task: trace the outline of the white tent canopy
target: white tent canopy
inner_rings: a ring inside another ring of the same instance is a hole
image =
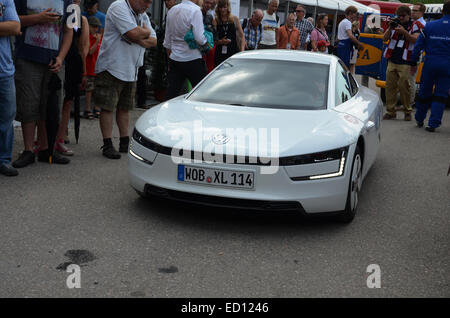
[[[317,7],[323,8],[331,10],[345,11],[347,7],[352,5],[356,7],[361,14],[368,12],[380,12],[373,8],[364,5],[355,1],[351,0],[338,0],[340,1],[334,0],[290,0],[290,2],[301,4],[308,6]]]

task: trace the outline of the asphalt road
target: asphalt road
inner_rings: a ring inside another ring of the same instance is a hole
[[[62,166],[37,163],[21,170],[19,177],[12,178],[0,177],[0,297],[432,297],[450,297],[450,176],[446,175],[450,163],[450,110],[446,109],[442,128],[433,134],[415,127],[413,122],[383,121],[382,145],[375,164],[363,185],[357,218],[348,226],[325,219],[309,220],[292,214],[261,213],[197,207],[170,202],[141,199],[128,185],[126,156],[116,162],[100,156],[101,138],[97,120],[82,120],[80,144],[71,146],[76,153],[70,165]],[[69,263],[81,264],[81,289],[68,289],[66,283],[69,274],[64,270]],[[366,284],[367,276],[366,270],[369,264],[379,264],[381,271],[381,288],[369,289]],[[17,128],[14,158],[22,148],[21,131]],[[142,112],[137,110],[132,113],[132,124]],[[119,134],[115,129],[115,143]]]

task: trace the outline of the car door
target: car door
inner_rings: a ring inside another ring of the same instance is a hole
[[[364,136],[365,144],[365,170],[367,170],[374,162],[379,145],[380,141],[381,112],[377,104],[373,101],[368,103],[367,112],[368,119],[365,122],[362,134]],[[352,92],[352,96],[357,96],[359,92],[360,88],[352,74],[349,72],[347,73]]]

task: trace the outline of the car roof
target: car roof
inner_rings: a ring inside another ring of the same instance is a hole
[[[305,51],[293,50],[255,50],[251,51],[247,51],[236,54],[230,58],[249,59],[261,59],[283,61],[287,61],[304,62],[322,64],[327,64],[329,65],[334,63],[338,60],[334,55],[329,54],[309,52]]]

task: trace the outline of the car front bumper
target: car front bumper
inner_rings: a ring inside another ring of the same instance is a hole
[[[171,156],[155,153],[139,144],[132,144],[133,156],[129,153],[128,167],[131,186],[139,192],[152,194],[179,200],[219,206],[249,209],[260,207],[267,209],[283,211],[290,207],[296,210],[312,213],[331,212],[345,210],[351,169],[351,164],[355,146],[351,145],[348,152],[343,176],[316,180],[292,181],[284,167],[280,167],[275,174],[261,174],[259,166],[236,164],[225,164],[213,163],[214,168],[220,168],[240,170],[251,170],[255,172],[253,190],[232,189],[219,186],[201,185],[181,182],[177,180],[178,164],[172,160]],[[204,167],[211,168],[212,164],[204,164]],[[143,158],[151,160],[146,161],[140,160]],[[235,204],[231,204],[234,198]],[[140,159],[135,156],[137,154]]]

